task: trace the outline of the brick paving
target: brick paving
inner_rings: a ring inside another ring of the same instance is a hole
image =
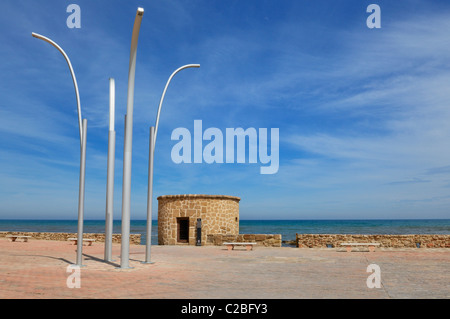
[[[60,299],[101,298],[113,299],[117,298],[196,299],[299,299],[307,298],[358,299],[450,298],[450,249],[379,249],[373,253],[358,251],[349,253],[335,249],[283,248],[256,247],[252,252],[239,249],[232,251],[220,246],[152,246],[152,259],[155,263],[150,265],[141,263],[145,258],[145,246],[130,245],[130,269],[118,269],[120,262],[120,245],[113,244],[113,263],[103,262],[103,242],[83,247],[83,267],[81,271],[81,288],[68,288],[66,282],[71,273],[66,268],[76,261],[76,246],[68,242],[36,240],[31,240],[27,243],[10,241],[3,238],[0,242],[0,299],[33,298],[56,298]],[[366,272],[368,264],[377,264],[381,270],[381,288],[367,288],[366,281],[370,273]]]

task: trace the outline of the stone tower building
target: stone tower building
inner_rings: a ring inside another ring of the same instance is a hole
[[[239,204],[240,198],[231,196],[219,195],[167,195],[158,197],[158,245],[177,245],[179,244],[192,245],[200,244],[198,239],[201,239],[201,245],[205,245],[207,241],[207,235],[211,234],[234,235],[239,235]]]

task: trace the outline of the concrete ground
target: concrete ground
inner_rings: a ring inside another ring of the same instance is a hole
[[[232,251],[220,246],[152,246],[152,259],[155,263],[150,265],[141,263],[145,258],[145,246],[130,245],[130,269],[116,269],[120,264],[120,245],[113,245],[114,262],[108,263],[103,261],[103,242],[83,247],[84,266],[80,271],[81,288],[67,288],[68,278],[74,273],[67,267],[76,261],[76,246],[68,242],[31,240],[27,242],[11,242],[3,237],[0,241],[0,299],[35,298],[108,298],[201,299],[282,299],[325,298],[340,299],[433,298],[450,299],[450,249],[379,249],[373,253],[358,251],[349,253],[335,249],[281,248],[256,247],[252,252],[239,249]],[[371,273],[366,270],[371,263],[380,266],[381,288],[368,288],[366,282]]]

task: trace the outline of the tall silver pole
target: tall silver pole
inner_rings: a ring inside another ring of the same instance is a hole
[[[50,44],[56,48],[64,57],[68,65],[72,78],[75,90],[77,105],[78,121],[79,125],[80,143],[81,154],[80,155],[80,175],[79,192],[78,215],[77,258],[76,265],[82,266],[82,245],[83,229],[84,207],[85,169],[86,140],[86,136],[87,128],[87,120],[84,120],[86,123],[82,123],[81,105],[78,87],[76,77],[71,63],[69,58],[65,52],[57,43],[50,39],[42,35],[32,32],[32,36],[36,38],[40,39]]]
[[[83,134],[80,160],[81,163],[80,168],[79,191],[78,216],[78,223],[77,246],[77,257],[76,266],[82,266],[82,257],[83,235],[83,230],[84,210],[85,188],[85,179],[86,157],[86,146],[87,124],[87,119],[83,119],[82,123],[83,127],[82,134]]]
[[[105,250],[104,257],[105,261],[112,261],[112,243],[113,221],[113,209],[114,187],[114,179],[115,157],[115,130],[114,126],[115,122],[115,82],[112,77],[110,80],[110,122],[109,126],[108,147],[107,174],[106,206],[105,227]]]
[[[136,54],[140,27],[144,11],[142,8],[138,8],[133,29],[130,56],[128,83],[127,110],[127,114],[125,132],[124,150],[123,171],[122,211],[122,223],[121,228],[122,232],[121,239],[121,263],[120,268],[129,268],[129,247],[130,225],[130,206],[131,184],[132,143],[133,117],[134,88],[136,61]]]
[[[148,181],[148,186],[147,209],[147,223],[146,246],[146,258],[144,263],[152,264],[151,259],[151,242],[152,220],[152,210],[153,188],[153,173],[154,151],[154,126],[150,127],[149,150],[149,158]]]

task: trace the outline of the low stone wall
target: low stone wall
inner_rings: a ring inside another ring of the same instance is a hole
[[[207,237],[206,245],[214,245],[218,246],[223,245],[224,242],[256,242],[257,246],[274,247],[281,247],[282,240],[280,234],[241,234],[235,235],[213,234],[208,234]]]
[[[450,235],[424,235],[426,234],[418,235],[372,235],[350,234],[296,234],[296,246],[300,248],[306,248],[327,247],[327,245],[332,245],[332,247],[340,247],[340,243],[351,242],[358,242],[362,243],[375,242],[380,243],[380,247],[405,248],[417,248],[417,243],[420,243],[420,248],[450,248]]]
[[[0,238],[5,237],[8,235],[22,235],[31,236],[32,239],[41,240],[45,240],[66,241],[70,238],[76,238],[78,233],[68,233],[46,232],[8,232],[4,231],[0,233]],[[95,239],[96,242],[105,242],[105,235],[97,233],[84,233],[83,238],[91,239]],[[130,244],[140,245],[141,241],[141,234],[130,234]],[[112,234],[112,243],[121,243],[121,234]]]

